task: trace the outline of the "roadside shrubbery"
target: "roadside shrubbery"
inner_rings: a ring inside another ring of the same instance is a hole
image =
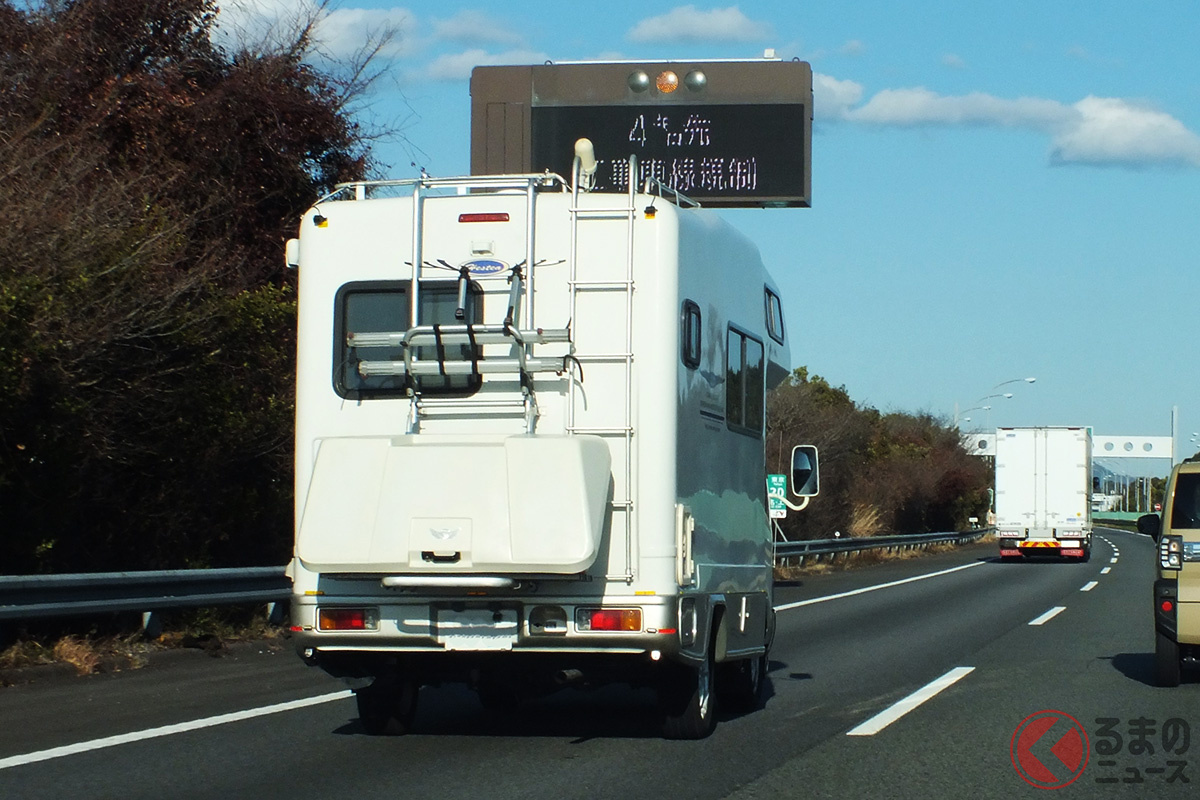
[[[210,41],[214,0],[50,0],[28,3],[0,0],[0,204],[6,220],[0,228],[0,559],[3,574],[283,563],[290,549],[292,387],[295,299],[291,277],[283,269],[282,248],[304,207],[336,181],[362,177],[368,165],[363,137],[345,108],[362,75],[342,84],[306,65],[307,28],[269,49],[225,53]]]
[[[834,387],[802,366],[768,396],[768,471],[786,473],[793,444],[816,444],[820,450],[821,492],[802,513],[791,513],[781,524],[789,539],[829,538],[836,531],[848,536],[868,536],[884,533],[916,533],[965,529],[969,516],[985,517],[991,474],[983,459],[969,455],[961,446],[957,430],[928,414],[883,413],[855,403],[843,387]]]

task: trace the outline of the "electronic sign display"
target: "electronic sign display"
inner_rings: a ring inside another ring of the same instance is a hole
[[[809,206],[811,191],[811,132],[812,110],[811,69],[807,63],[763,60],[726,62],[615,62],[476,68],[472,78],[472,173],[477,174],[551,171],[571,181],[575,141],[583,137],[592,141],[598,164],[593,191],[627,191],[631,155],[636,156],[638,185],[651,178],[706,205],[730,207]]]
[[[744,198],[756,205],[773,201],[783,204],[795,199],[804,182],[804,151],[796,144],[806,109],[801,105],[740,105],[686,106],[564,106],[532,108],[532,171],[547,169],[570,178],[574,141],[584,136],[592,141],[598,162],[594,191],[627,191],[631,155],[636,156],[639,186],[648,177],[703,203],[712,198]]]

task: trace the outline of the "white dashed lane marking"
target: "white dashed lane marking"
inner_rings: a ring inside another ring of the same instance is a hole
[[[1052,608],[1040,616],[1029,622],[1028,625],[1033,626],[1041,626],[1066,609],[1060,606]]]

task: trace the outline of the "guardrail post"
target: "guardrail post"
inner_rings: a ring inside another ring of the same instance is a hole
[[[279,626],[283,625],[287,618],[289,610],[289,606],[287,601],[277,602],[274,601],[267,604],[267,624],[274,626]]]
[[[145,638],[156,639],[162,635],[163,629],[162,616],[159,612],[151,611],[142,612],[142,633]]]

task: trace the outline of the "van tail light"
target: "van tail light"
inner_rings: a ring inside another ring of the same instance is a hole
[[[355,631],[378,630],[379,618],[378,610],[373,608],[319,608],[318,613],[318,630],[325,631]]]
[[[576,626],[579,631],[638,632],[642,631],[642,614],[641,609],[614,609],[584,608],[576,611]]]

